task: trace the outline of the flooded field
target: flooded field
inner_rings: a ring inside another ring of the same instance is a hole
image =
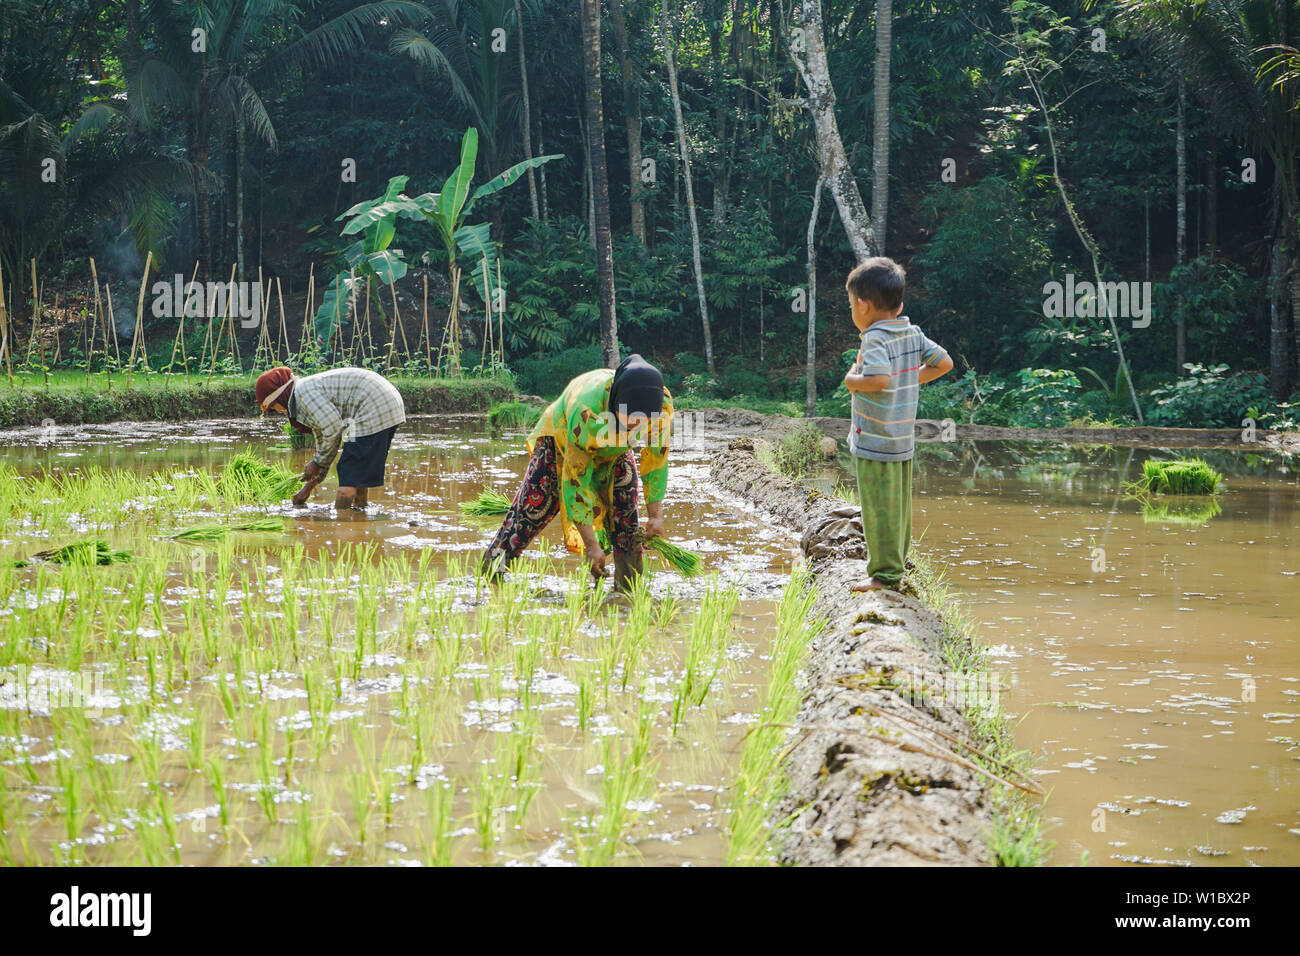
[[[624,599],[595,588],[551,527],[503,586],[483,586],[471,571],[496,522],[462,515],[458,506],[487,484],[511,493],[527,461],[520,435],[490,436],[481,418],[414,418],[395,440],[386,487],[364,515],[334,513],[330,481],[306,511],[288,505],[240,510],[238,516],[285,515],[283,533],[243,533],[205,544],[172,540],[177,529],[230,519],[191,487],[248,445],[271,461],[300,468],[310,452],[278,448],[281,437],[270,422],[100,426],[54,433],[9,433],[0,449],[11,490],[0,506],[0,857],[7,862],[161,863],[711,864],[745,855],[731,831],[756,819],[730,790],[765,704],[773,655],[796,659],[803,615],[797,605],[778,606],[798,547],[738,505],[708,491],[705,455],[674,455],[666,514],[670,538],[703,554],[708,574],[686,580],[658,565],[646,590]],[[85,536],[100,536],[135,559],[110,566],[14,563]],[[49,496],[50,479],[77,478],[59,501]],[[100,497],[73,501],[82,478]]]
[[[124,425],[7,433],[0,448],[0,672],[0,861],[77,863],[712,864],[749,858],[757,830],[752,781],[777,779],[749,750],[771,717],[771,677],[797,662],[806,608],[781,598],[798,553],[790,536],[708,485],[708,450],[673,454],[667,508],[669,537],[704,554],[707,575],[687,580],[656,564],[648,588],[626,599],[595,589],[551,527],[504,586],[482,586],[471,569],[496,524],[459,511],[485,484],[510,493],[526,462],[520,434],[490,436],[481,418],[427,417],[398,432],[386,486],[366,514],[336,515],[327,485],[311,508],[238,508],[234,517],[284,516],[284,532],[237,534],[209,543],[174,541],[175,531],[233,517],[194,488],[246,445],[281,465],[300,467],[309,452],[287,450],[271,422]],[[1300,852],[1300,485],[1284,459],[1218,452],[1204,455],[1227,476],[1217,513],[1147,514],[1121,490],[1158,451],[971,443],[921,446],[913,526],[979,622],[1019,744],[1037,755],[1055,864],[1297,865]],[[75,539],[97,535],[135,559],[102,567],[15,562]],[[51,481],[76,478],[56,500]]]
[[[914,526],[925,550],[965,595],[1005,686],[1002,706],[1011,713],[1018,745],[1039,754],[1040,781],[1051,791],[1044,809],[1057,864],[1269,865],[1300,864],[1300,482],[1285,458],[1218,452],[1201,454],[1226,475],[1220,513],[1182,522],[1147,514],[1121,495],[1122,484],[1138,476],[1144,457],[1178,457],[1158,450],[979,444],[924,446],[917,466]]]

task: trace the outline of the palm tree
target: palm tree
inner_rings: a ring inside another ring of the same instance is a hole
[[[1142,30],[1175,61],[1174,69],[1185,75],[1221,130],[1266,152],[1275,170],[1274,213],[1276,224],[1271,257],[1270,391],[1277,402],[1286,398],[1289,374],[1285,305],[1287,279],[1290,275],[1291,322],[1300,324],[1300,230],[1296,229],[1300,206],[1297,191],[1296,153],[1299,142],[1294,83],[1275,83],[1270,67],[1277,63],[1277,47],[1300,48],[1300,3],[1295,0],[1207,0],[1194,4],[1162,0],[1119,0],[1121,16]]]
[[[493,51],[493,30],[518,29],[514,0],[474,0],[465,4],[455,0],[430,0],[425,32],[409,27],[396,30],[390,45],[390,52],[407,56],[448,80],[455,104],[459,106],[467,123],[479,130],[481,151],[489,168],[501,168],[518,147],[523,103],[523,60]]]
[[[0,5],[0,261],[6,286],[22,314],[30,262],[81,223],[98,223],[121,215],[140,248],[158,249],[173,212],[165,193],[185,182],[185,166],[113,122],[116,114],[82,104],[110,86],[92,61],[112,39],[111,5],[102,1],[48,9],[27,5]],[[49,43],[22,42],[39,30],[48,31]]]
[[[148,52],[125,50],[127,79],[127,107],[144,130],[158,129],[166,118],[179,116],[185,125],[185,152],[191,167],[195,222],[201,268],[209,275],[212,259],[209,161],[214,137],[230,134],[240,152],[246,130],[273,149],[278,148],[274,126],[259,92],[289,72],[338,61],[366,41],[366,28],[423,19],[424,8],[409,0],[381,0],[359,4],[306,32],[300,25],[303,9],[288,0],[143,0],[143,21],[152,24],[153,36]],[[244,164],[237,162],[234,171],[237,220],[242,221]],[[274,47],[274,39],[286,33],[297,38],[284,46]],[[236,231],[236,258],[242,262],[242,233]],[[119,105],[105,99],[96,106],[111,110]]]
[[[586,112],[586,125],[591,172],[591,185],[595,225],[594,234],[597,268],[598,300],[600,319],[602,357],[607,367],[617,367],[620,357],[618,343],[609,194],[604,133],[604,118],[601,87],[600,0],[581,0]]]

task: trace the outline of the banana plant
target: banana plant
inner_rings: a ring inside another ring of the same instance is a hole
[[[361,237],[344,251],[343,256],[348,268],[338,273],[327,287],[315,317],[315,330],[322,346],[327,346],[335,331],[346,325],[350,318],[357,289],[365,289],[367,277],[390,286],[407,273],[407,266],[400,249],[390,249],[391,244],[396,235],[397,211],[378,218],[370,217],[364,226],[356,229],[351,228],[363,215],[400,197],[409,177],[400,175],[391,178],[384,193],[379,197],[359,203],[340,215],[336,220],[351,219],[341,234],[346,236],[362,231]]]
[[[444,183],[442,190],[409,197],[400,192],[408,177],[394,177],[383,197],[356,205],[339,217],[350,219],[341,232],[343,236],[362,234],[364,238],[350,249],[358,263],[380,275],[380,265],[387,270],[389,284],[404,274],[406,266],[399,250],[389,250],[399,217],[431,223],[446,259],[452,293],[445,339],[453,372],[459,373],[459,313],[462,259],[467,261],[470,279],[485,302],[490,304],[496,289],[498,247],[490,238],[490,223],[468,224],[467,217],[478,201],[499,192],[516,182],[527,170],[561,157],[561,153],[537,157],[516,164],[471,191],[478,151],[478,130],[471,126],[463,136],[459,164]],[[333,285],[317,316],[318,334],[332,330],[327,321],[344,307],[341,298],[329,299]],[[345,275],[337,296],[350,292]]]

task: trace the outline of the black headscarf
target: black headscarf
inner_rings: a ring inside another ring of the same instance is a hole
[[[640,354],[634,353],[624,360],[616,369],[610,388],[609,409],[615,412],[623,411],[627,414],[643,414],[652,416],[662,411],[664,395],[662,375],[658,369],[644,360]]]

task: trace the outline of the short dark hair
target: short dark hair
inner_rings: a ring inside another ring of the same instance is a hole
[[[856,298],[870,302],[881,309],[895,309],[900,307],[903,301],[906,285],[906,273],[902,266],[888,257],[872,257],[862,262],[851,271],[846,281],[846,287]]]

